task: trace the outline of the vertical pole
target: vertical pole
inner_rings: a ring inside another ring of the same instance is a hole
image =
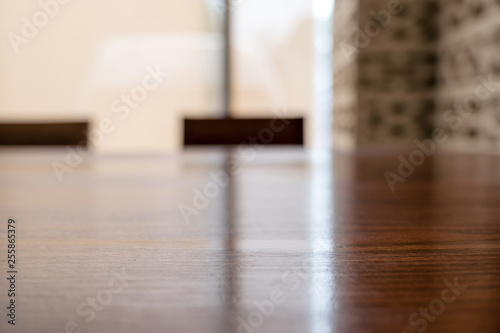
[[[230,117],[231,103],[231,37],[231,0],[225,0],[224,13],[224,39],[223,62],[223,111],[224,117]]]

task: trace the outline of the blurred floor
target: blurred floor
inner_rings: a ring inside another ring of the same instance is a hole
[[[299,149],[265,149],[261,151],[190,150],[182,154],[166,156],[109,156],[87,157],[59,183],[50,163],[65,161],[65,150],[51,149],[40,150],[4,148],[0,151],[0,208],[2,221],[0,247],[6,251],[7,218],[15,218],[18,227],[17,332],[140,332],[350,332],[404,332],[500,332],[500,282],[500,157],[438,154],[429,159],[391,193],[383,172],[397,170],[399,152],[370,152],[336,156],[332,159],[312,156]],[[0,332],[11,331],[4,314],[0,324]],[[0,255],[1,270],[6,274],[6,254]],[[0,303],[7,307],[7,295],[2,291]],[[232,166],[231,176],[224,172],[227,162]],[[8,281],[3,278],[0,284],[5,291]]]

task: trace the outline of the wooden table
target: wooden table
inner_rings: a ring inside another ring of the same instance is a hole
[[[500,333],[500,157],[440,154],[430,157],[391,192],[384,176],[385,171],[397,172],[399,152],[360,153],[353,155],[336,155],[331,159],[313,156],[295,148],[232,151],[193,149],[176,156],[87,156],[59,182],[51,166],[54,161],[65,162],[65,149],[24,149],[4,148],[0,150],[0,269],[2,273],[0,300],[0,332],[58,333],[63,332],[149,332],[277,333],[332,332],[463,332]],[[16,328],[8,324],[7,219],[14,218],[16,227]],[[225,172],[227,163],[231,165],[231,176]],[[209,194],[205,201],[197,191]]]

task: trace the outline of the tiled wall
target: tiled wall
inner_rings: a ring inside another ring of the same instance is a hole
[[[340,0],[335,12],[339,20],[336,24],[335,59],[336,79],[334,120],[335,139],[340,135],[342,143],[348,142],[350,147],[371,144],[413,144],[414,140],[429,137],[435,128],[443,128],[449,135],[440,145],[465,150],[477,150],[500,151],[500,0],[358,0],[349,2],[351,7],[356,7],[356,16],[342,14],[344,2]],[[347,67],[337,60],[345,58],[345,49],[352,45],[356,50]],[[361,42],[356,45],[356,39],[361,29]],[[398,2],[402,8],[390,6]],[[359,30],[353,33],[353,23]],[[389,19],[383,13],[391,13]]]
[[[465,150],[494,151],[500,151],[500,0],[440,0],[440,4],[443,9],[440,14],[439,21],[441,35],[438,52],[440,63],[438,79],[439,85],[437,96],[437,110],[434,121],[437,126],[444,129],[448,132],[449,138],[445,144],[449,147]],[[499,82],[498,86],[491,82]]]
[[[410,144],[417,138],[425,138],[433,127],[431,123],[435,106],[436,76],[437,4],[435,0],[422,0],[416,1],[402,0],[398,2],[393,0],[350,0],[351,5],[357,3],[357,17],[345,16],[341,13],[343,0],[336,9],[336,14],[344,19],[336,23],[336,49],[335,68],[339,67],[335,80],[337,88],[335,92],[334,130],[337,141],[340,129],[350,128],[351,140],[354,146],[370,144]],[[351,61],[347,69],[338,65],[338,55],[343,60],[354,48],[357,55],[351,57]],[[354,103],[348,104],[351,108],[337,101],[343,101],[346,89]],[[356,22],[356,31],[347,23],[347,19]],[[347,112],[352,117],[346,117]],[[342,137],[342,142],[348,141]]]
[[[335,25],[334,48],[334,70],[335,74],[334,87],[334,119],[333,130],[335,138],[334,145],[337,149],[346,150],[354,148],[356,144],[356,135],[357,113],[358,106],[357,101],[357,70],[358,62],[356,53],[352,53],[350,57],[345,54],[345,48],[352,45],[352,41],[355,35],[355,28],[357,27],[359,11],[359,5],[357,1],[349,0],[336,0],[335,16],[334,19]]]
[[[389,7],[391,2],[387,0],[362,0],[360,10],[360,26],[367,36],[373,35],[369,44],[359,54],[358,90],[359,96],[359,119],[358,144],[412,143],[416,138],[422,138],[428,135],[431,125],[430,123],[434,109],[434,96],[436,84],[436,28],[437,8],[435,0],[401,1],[401,6]],[[377,30],[376,21],[381,21]]]

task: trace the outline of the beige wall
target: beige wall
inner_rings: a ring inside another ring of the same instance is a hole
[[[207,17],[203,3],[198,0],[183,0],[181,7],[177,1],[137,0],[78,1],[74,0],[60,7],[59,13],[50,20],[28,44],[21,45],[19,53],[14,52],[7,38],[1,38],[0,79],[0,111],[4,114],[8,112],[40,114],[63,113],[70,117],[78,111],[90,111],[80,109],[80,94],[89,71],[94,54],[104,40],[115,35],[120,35],[168,31],[183,31],[200,32],[208,29]],[[0,35],[5,36],[10,32],[20,33],[22,25],[21,18],[25,16],[29,18],[41,10],[38,0],[1,0]]]
[[[40,2],[46,3],[69,2],[59,5],[57,12],[39,32],[16,52],[7,38],[1,38],[0,46],[0,120],[17,119],[37,120],[91,118],[96,125],[102,118],[112,118],[117,128],[95,149],[99,151],[157,150],[174,151],[181,147],[182,128],[181,121],[184,116],[215,116],[221,112],[220,72],[222,43],[218,30],[223,13],[218,0],[22,0],[0,0],[0,36],[15,33],[21,35],[23,17],[31,18],[41,12]],[[234,111],[236,116],[271,116],[276,108],[290,110],[291,115],[309,117],[313,107],[313,24],[310,0],[274,0],[274,6],[263,0],[237,1],[232,9],[236,26],[234,52],[238,59],[234,65]],[[168,78],[158,87],[125,119],[116,119],[112,105],[123,93],[128,93],[143,81],[148,66],[159,66],[168,73]]]

